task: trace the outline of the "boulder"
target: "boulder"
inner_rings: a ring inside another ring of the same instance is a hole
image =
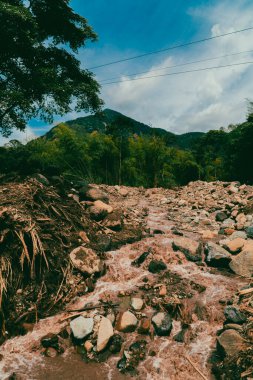
[[[247,241],[239,237],[235,239],[229,241],[224,244],[224,248],[226,249],[233,254],[239,253],[242,249],[243,248],[245,243]]]
[[[247,236],[248,237],[253,239],[253,226],[250,226],[246,228],[246,232]]]
[[[218,236],[218,231],[204,230],[202,232],[201,230],[202,239],[207,240],[213,239],[214,238]]]
[[[246,322],[247,320],[246,316],[235,307],[231,306],[227,306],[224,311],[224,314],[226,319],[226,323],[238,324],[242,324]]]
[[[103,223],[104,226],[114,231],[119,231],[122,229],[123,223],[123,217],[122,213],[118,210],[108,215],[107,216],[104,220]]]
[[[167,265],[162,261],[156,260],[152,260],[149,264],[148,268],[149,272],[156,274],[154,273],[160,273],[162,271],[167,269]]]
[[[234,194],[238,193],[239,190],[238,187],[234,186],[236,185],[231,184],[228,189],[229,194]]]
[[[228,323],[224,325],[223,328],[225,330],[233,329],[239,332],[243,332],[243,327],[237,324],[233,323]]]
[[[92,206],[91,206],[89,210],[90,216],[93,220],[99,221],[105,218],[108,214],[113,212],[113,207],[99,200],[97,202],[96,200]]]
[[[240,334],[236,331],[233,329],[228,329],[230,330],[225,330],[217,339],[217,347],[219,352],[224,356],[234,356],[240,352],[241,351],[245,349],[246,345],[244,340]]]
[[[247,221],[245,214],[241,213],[237,215],[236,218],[237,224],[237,228],[238,230],[242,230],[243,229],[245,224]]]
[[[247,239],[247,234],[243,231],[236,231],[232,233],[230,237],[230,239],[240,238],[245,239]]]
[[[98,188],[92,187],[90,187],[84,194],[79,192],[83,199],[84,200],[88,200],[95,201],[99,200],[104,202],[107,203],[109,199],[107,194]]]
[[[131,298],[131,307],[136,311],[140,311],[143,307],[144,303],[142,299],[141,298],[133,297],[135,298]]]
[[[96,253],[92,250],[92,249],[81,246],[73,250],[70,254],[70,259],[74,267],[83,273],[87,275],[91,275],[95,273],[100,273],[103,267],[102,262],[98,257]]]
[[[215,267],[227,267],[230,261],[231,261],[231,257],[230,253],[220,246],[219,245],[212,242],[208,242],[207,244],[206,242],[205,248],[204,250],[206,255],[206,259],[205,260],[208,265]]]
[[[125,312],[120,313],[117,323],[116,329],[119,331],[126,332],[130,332],[134,331],[138,323],[138,321],[134,314],[129,311],[125,311]]]
[[[197,261],[201,261],[201,256],[202,246],[201,242],[198,242],[194,240],[184,237],[181,237],[174,239],[172,243],[172,246],[175,251],[180,251],[185,254],[185,255],[188,260],[196,262]]]
[[[222,222],[222,223],[221,227],[225,229],[228,228],[233,229],[235,225],[235,221],[233,219],[229,218],[228,218],[226,219]]]
[[[108,211],[106,212],[109,214],[113,212],[113,207],[105,203],[100,200],[98,200],[94,202],[94,206],[102,210]]]
[[[70,323],[70,327],[73,334],[74,338],[78,339],[82,339],[91,334],[93,330],[94,324],[93,318],[84,318],[83,316],[79,316],[71,321]]]
[[[103,251],[108,251],[110,249],[111,245],[111,237],[105,234],[100,234],[96,236],[96,240],[95,244],[96,246],[96,250]]]
[[[227,220],[227,214],[224,212],[217,212],[217,214],[215,216],[216,221],[221,222],[223,222],[226,218]]]
[[[169,336],[173,326],[171,317],[170,316],[168,313],[161,312],[157,312],[152,318],[152,323],[154,327],[155,331],[155,333],[159,336]]]
[[[119,188],[119,190],[118,191],[121,196],[126,197],[129,193],[129,191],[127,189],[123,188]]]
[[[245,250],[240,253],[232,258],[231,262],[229,264],[230,269],[235,273],[244,277],[252,277],[253,273],[253,250]]]
[[[99,352],[105,349],[110,339],[113,335],[113,329],[111,321],[107,318],[106,317],[102,317],[99,327],[98,331],[97,346],[97,352]]]

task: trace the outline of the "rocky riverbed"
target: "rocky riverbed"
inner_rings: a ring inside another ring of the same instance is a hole
[[[124,379],[130,376],[140,379],[251,379],[253,373],[253,187],[234,183],[208,183],[199,181],[174,190],[99,186],[92,185],[85,189],[76,187],[68,191],[68,199],[78,205],[93,229],[83,226],[76,226],[76,233],[79,238],[66,255],[70,267],[62,286],[72,290],[52,316],[33,321],[20,319],[25,329],[25,334],[7,339],[0,348],[0,378],[5,379],[90,379]],[[52,298],[57,299],[62,289],[58,288]],[[22,287],[15,297],[22,297]]]

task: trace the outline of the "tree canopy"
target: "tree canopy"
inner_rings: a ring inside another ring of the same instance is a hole
[[[72,110],[96,111],[100,109],[102,102],[99,97],[99,85],[94,78],[91,72],[81,68],[80,63],[75,55],[80,47],[84,46],[88,40],[95,41],[97,37],[85,18],[75,13],[69,5],[70,0],[0,0],[0,130],[4,136],[8,136],[13,128],[24,130],[28,119],[38,117],[47,122],[52,122],[54,114],[62,115]]]

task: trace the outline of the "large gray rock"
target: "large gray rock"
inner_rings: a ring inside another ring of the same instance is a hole
[[[232,258],[231,262],[229,264],[230,269],[235,273],[244,277],[249,277],[250,279],[253,275],[253,251],[251,250],[245,250],[240,253]]]
[[[79,316],[70,322],[70,327],[74,337],[77,339],[82,339],[91,334],[93,330],[94,324],[93,318],[84,318],[83,316]]]
[[[232,258],[230,253],[220,246],[219,245],[212,242],[208,242],[205,246],[205,250],[206,258],[205,260],[208,265],[216,267],[227,267]]]
[[[185,237],[180,237],[173,240],[172,245],[173,249],[176,251],[178,250],[185,254],[185,255],[188,260],[195,261],[200,261],[201,259],[202,243]]]
[[[84,246],[80,246],[73,250],[70,254],[70,259],[74,267],[76,268],[83,273],[86,274],[90,275],[96,273],[100,273],[102,270],[103,265],[102,264],[101,260],[99,259],[97,255],[92,249],[83,247]]]
[[[110,339],[113,335],[113,329],[111,321],[108,318],[102,317],[99,327],[98,333],[97,344],[97,352],[99,352],[105,349]]]

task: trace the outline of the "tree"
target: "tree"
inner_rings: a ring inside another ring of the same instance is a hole
[[[0,130],[4,136],[8,136],[13,128],[24,130],[29,119],[33,117],[38,117],[47,122],[52,122],[54,114],[62,115],[72,110],[81,111],[95,111],[100,109],[102,102],[99,97],[99,91],[100,87],[90,71],[82,69],[75,55],[80,47],[84,46],[87,41],[95,41],[97,36],[84,18],[74,12],[69,5],[70,0],[0,0]]]

